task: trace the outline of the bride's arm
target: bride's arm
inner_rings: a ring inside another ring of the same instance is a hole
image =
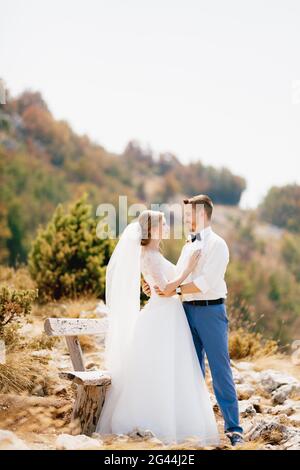
[[[160,287],[162,286],[156,286],[154,287],[159,287],[161,292],[166,296],[167,296],[174,292],[175,289],[180,286],[180,285],[188,276],[194,269],[196,266],[199,260],[201,254],[201,250],[197,250],[192,253],[192,254],[186,266],[182,271],[176,278],[172,280],[167,282],[163,288]]]

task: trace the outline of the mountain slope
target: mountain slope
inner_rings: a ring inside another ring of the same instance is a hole
[[[244,179],[223,168],[219,170],[210,166],[206,167],[200,161],[184,165],[173,155],[165,153],[156,158],[150,151],[145,151],[135,142],[130,142],[122,154],[118,155],[108,152],[101,146],[94,143],[85,135],[76,135],[67,122],[55,120],[41,94],[27,91],[18,97],[9,99],[6,105],[0,105],[0,166],[1,174],[0,231],[3,235],[0,251],[0,261],[15,264],[19,261],[25,261],[30,241],[34,235],[38,225],[46,223],[57,204],[79,197],[85,190],[88,194],[90,202],[96,207],[99,203],[112,203],[117,205],[119,195],[127,195],[129,203],[136,202],[154,203],[165,202],[186,195],[190,195],[202,192],[208,193],[216,203],[237,205],[246,186]]]

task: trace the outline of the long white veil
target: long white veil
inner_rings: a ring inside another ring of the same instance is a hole
[[[112,375],[114,382],[123,372],[122,364],[128,351],[134,322],[140,310],[140,282],[141,268],[140,264],[141,246],[141,228],[139,222],[133,222],[126,227],[121,236],[108,264],[106,274],[106,304],[108,308],[108,329],[106,337],[105,350],[105,365],[107,369]]]

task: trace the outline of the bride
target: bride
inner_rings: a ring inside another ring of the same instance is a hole
[[[200,251],[194,252],[182,273],[176,273],[175,266],[163,257],[159,250],[160,241],[166,234],[168,227],[162,212],[148,210],[141,212],[137,222],[130,223],[123,233],[114,251],[107,268],[106,287],[106,299],[109,312],[109,327],[106,342],[105,354],[106,366],[112,377],[112,385],[108,390],[97,428],[97,432],[106,434],[110,433],[125,434],[137,429],[141,431],[150,430],[165,443],[181,442],[189,437],[195,437],[200,445],[215,445],[219,443],[219,438],[216,423],[209,396],[199,363],[188,323],[179,296],[159,297],[154,290],[155,285],[165,292],[171,292],[184,281],[194,268],[199,259]],[[140,280],[141,272],[151,289],[151,298],[144,308],[140,310]]]

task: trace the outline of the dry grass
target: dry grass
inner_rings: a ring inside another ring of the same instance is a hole
[[[27,290],[36,289],[36,283],[32,279],[27,268],[23,267],[16,269],[9,267],[4,266],[0,266],[0,287],[8,287],[13,288],[19,290]]]
[[[277,351],[278,346],[276,342],[272,340],[264,340],[259,333],[245,331],[247,330],[241,327],[236,330],[230,332],[229,339],[229,345],[230,357],[233,359],[238,359],[253,358],[264,357],[272,355]]]
[[[96,316],[93,312],[98,304],[99,300],[94,297],[88,297],[86,296],[76,300],[65,299],[58,302],[50,302],[46,304],[37,304],[33,305],[32,314],[33,316],[38,318],[45,319],[50,317],[55,318],[61,317],[78,318],[82,316],[82,312],[86,312],[85,313],[84,317],[94,318]]]
[[[273,369],[286,374],[293,376],[299,380],[300,380],[300,366],[294,364],[291,357],[287,355],[283,354],[275,354],[265,357],[261,357],[255,358],[254,365],[254,369],[259,372],[268,369]]]
[[[262,440],[258,440],[254,441],[251,441],[245,442],[241,445],[233,449],[234,450],[240,451],[244,450],[246,451],[262,450],[266,443]]]
[[[43,385],[46,379],[47,373],[46,363],[45,359],[34,357],[27,353],[21,352],[14,352],[7,355],[6,361],[4,364],[0,364],[0,393],[8,393],[15,392],[20,393],[26,391],[31,392],[36,385]]]
[[[31,397],[24,395],[18,397],[14,395],[0,395],[0,424],[1,428],[20,433],[26,433],[30,432],[39,433],[50,433],[56,435],[59,433],[65,433],[74,434],[78,433],[78,428],[77,424],[70,424],[70,417],[72,409],[72,403],[68,400],[60,398],[50,397]]]
[[[100,348],[96,345],[95,338],[92,336],[81,335],[80,338],[80,344],[83,352],[86,353],[96,352]]]
[[[48,336],[44,333],[41,334],[36,336],[29,340],[26,345],[27,349],[36,351],[37,350],[49,349],[50,350],[57,344],[60,339],[56,337],[50,337]]]
[[[20,333],[20,330],[21,324],[20,324],[16,322],[13,322],[8,324],[2,329],[1,334],[1,340],[4,341],[6,348],[7,351],[10,351],[12,348],[15,352],[16,351],[23,348],[22,344],[25,340],[24,336]]]

